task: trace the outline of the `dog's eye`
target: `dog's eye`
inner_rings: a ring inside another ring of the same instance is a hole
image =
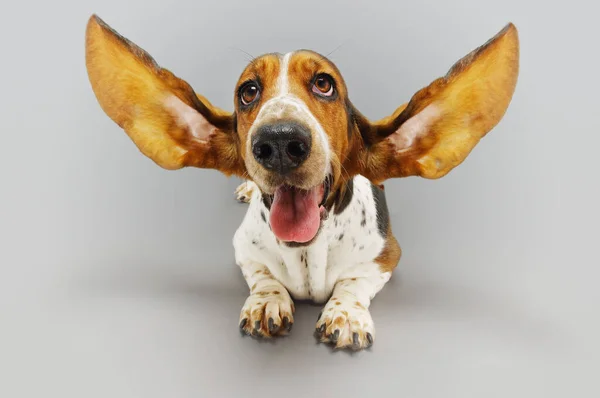
[[[330,76],[325,74],[322,74],[317,76],[313,84],[312,91],[316,94],[327,97],[332,96],[334,91],[334,87],[333,80]]]
[[[240,91],[240,99],[243,105],[249,105],[257,99],[259,93],[259,89],[256,83],[249,83],[242,87]]]

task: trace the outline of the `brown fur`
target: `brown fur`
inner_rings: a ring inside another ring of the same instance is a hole
[[[416,93],[408,103],[401,106],[390,116],[372,123],[351,104],[343,78],[334,64],[319,54],[305,50],[294,53],[289,63],[289,80],[292,93],[304,102],[325,130],[332,153],[333,185],[329,202],[342,191],[351,177],[361,173],[377,185],[387,179],[415,175],[427,178],[440,178],[462,162],[481,138],[499,122],[508,107],[516,85],[519,66],[519,42],[516,28],[511,23],[488,42],[457,62],[446,75]],[[260,81],[262,90],[258,102],[248,109],[241,110],[238,103],[233,114],[217,108],[202,96],[196,94],[188,84],[156,64],[149,54],[117,33],[97,17],[93,15],[89,20],[86,35],[86,64],[94,92],[104,112],[125,130],[141,151],[163,168],[174,169],[188,166],[217,169],[227,175],[234,175],[269,182],[260,188],[269,194],[281,182],[257,165],[251,156],[247,155],[249,132],[263,103],[274,96],[281,60],[278,55],[268,54],[253,61],[243,72],[237,86],[251,78]],[[179,127],[164,105],[164,99],[172,94],[200,113],[214,128],[206,142],[195,141],[188,130]],[[432,104],[440,113],[409,148],[398,148],[394,142],[395,133],[401,131],[403,124]],[[319,159],[318,149],[313,149],[308,160],[294,172],[294,184],[307,190],[319,182],[315,172]],[[334,78],[337,94],[335,99],[327,101],[317,98],[311,93],[312,80],[317,73],[327,73]],[[394,243],[388,238],[389,256],[395,256]]]
[[[353,177],[345,174],[342,166],[345,161],[349,146],[348,137],[348,115],[344,103],[347,96],[347,89],[340,73],[335,65],[321,55],[307,50],[296,52],[290,61],[289,70],[291,91],[302,100],[322,126],[328,137],[332,156],[332,165],[334,186],[332,188],[332,193],[336,192],[344,185],[346,179]],[[310,83],[317,73],[326,73],[332,76],[336,84],[337,98],[331,101],[318,100],[312,93]]]
[[[258,114],[262,105],[276,94],[276,81],[278,77],[280,69],[280,64],[278,55],[274,54],[268,54],[252,61],[245,69],[239,78],[236,87],[235,92],[237,92],[242,84],[250,80],[259,80],[263,89],[257,102],[247,111],[241,111],[238,102],[235,100],[235,105],[237,120],[237,132],[240,143],[247,143],[248,137],[248,133]],[[243,144],[240,153],[245,162],[246,156],[245,145]]]
[[[386,238],[386,242],[384,247],[382,251],[379,255],[374,261],[379,264],[380,272],[391,272],[395,269],[399,262],[402,252],[400,246],[395,238],[392,233],[391,227],[389,227]]]
[[[511,100],[516,85],[519,68],[519,47],[518,34],[514,25],[510,24],[485,44],[458,61],[443,78],[438,79],[416,93],[410,101],[396,110],[393,115],[372,124],[362,120],[364,134],[373,145],[362,153],[362,173],[376,183],[391,178],[415,175],[433,179],[442,177],[463,161],[478,142],[484,136],[501,120]],[[440,107],[443,115],[430,126],[428,133],[406,152],[397,152],[393,144],[387,138],[396,131],[405,122],[432,103]]]
[[[133,43],[121,36],[95,15],[88,22],[86,34],[86,63],[89,77],[95,94],[102,108],[109,117],[125,130],[143,154],[149,157],[160,166],[167,169],[177,169],[188,166],[217,169],[227,175],[244,175],[245,169],[234,132],[232,115],[214,106],[203,97],[195,94],[189,84],[178,78],[169,71],[158,66],[151,56]],[[204,144],[191,140],[190,133],[177,126],[173,117],[165,108],[163,101],[169,95],[174,95],[186,104],[195,109],[209,121],[215,128],[208,142]]]

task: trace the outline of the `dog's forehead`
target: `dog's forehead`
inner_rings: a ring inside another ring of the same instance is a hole
[[[281,72],[286,56],[288,59],[285,66],[288,73],[312,75],[318,73],[327,73],[332,75],[342,81],[341,75],[335,64],[324,56],[314,51],[302,49],[285,54],[279,53],[270,53],[262,55],[253,59],[246,67],[239,78],[238,85],[242,84],[248,80],[260,80],[262,84],[267,85],[274,83]]]

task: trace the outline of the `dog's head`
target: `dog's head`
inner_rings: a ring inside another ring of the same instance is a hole
[[[217,169],[227,175],[234,175],[253,180],[271,204],[271,225],[276,235],[284,241],[308,242],[316,235],[322,215],[342,196],[347,182],[353,175],[362,174],[376,184],[390,178],[416,175],[426,178],[441,178],[463,161],[480,139],[501,120],[512,98],[518,76],[519,46],[516,28],[511,23],[485,44],[458,61],[447,74],[416,93],[408,103],[401,106],[390,116],[375,122],[369,121],[350,102],[346,85],[339,71],[332,62],[315,52],[303,50],[285,54],[268,54],[253,60],[242,73],[235,89],[235,111],[230,113],[217,108],[197,93],[184,81],[157,65],[150,55],[117,33],[97,17],[93,15],[88,24],[86,38],[86,63],[92,87],[101,106],[108,116],[123,128],[142,152],[163,168],[176,169],[188,166]]]

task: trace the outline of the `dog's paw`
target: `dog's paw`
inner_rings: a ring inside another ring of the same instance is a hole
[[[239,327],[242,332],[248,335],[259,337],[270,337],[286,335],[290,332],[294,322],[293,315],[295,309],[292,301],[287,291],[282,288],[273,287],[271,288],[264,288],[251,294],[247,299],[241,311]]]
[[[372,318],[368,309],[355,300],[349,299],[344,300],[332,297],[327,304],[319,316],[316,326],[315,334],[321,342],[333,345],[336,349],[347,349],[358,350],[370,347],[373,343],[375,330]]]
[[[256,184],[251,181],[245,181],[238,186],[235,191],[236,199],[240,202],[245,203],[249,203],[253,193],[257,188]]]

